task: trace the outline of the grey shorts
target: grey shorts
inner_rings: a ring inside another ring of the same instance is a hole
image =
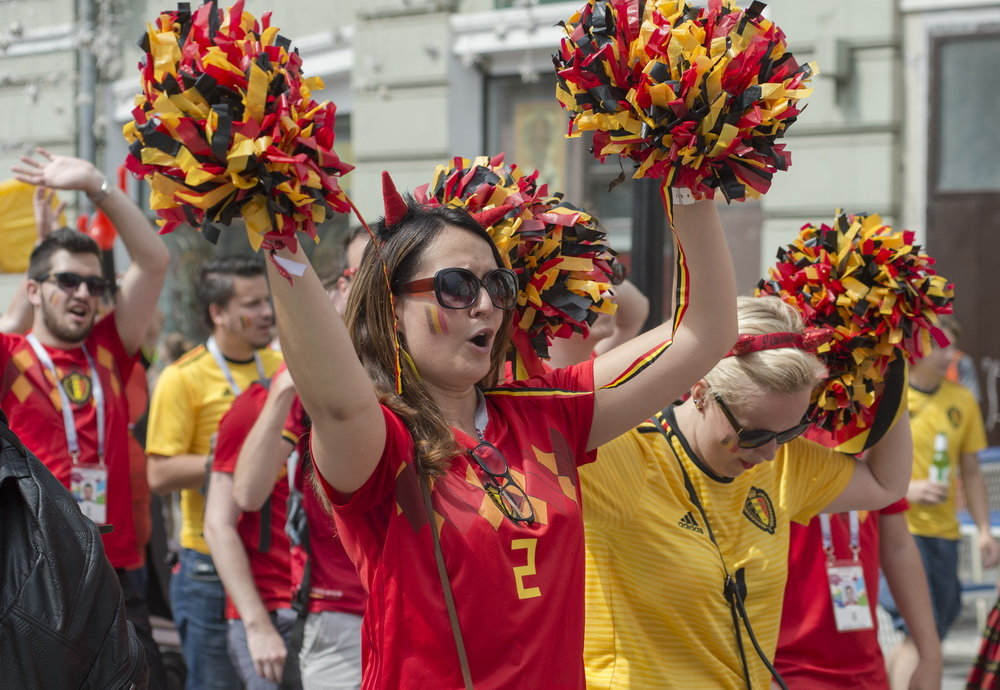
[[[361,617],[351,614],[339,612],[317,612],[309,614],[306,621],[300,658],[302,684],[305,690],[355,690],[361,686]]]

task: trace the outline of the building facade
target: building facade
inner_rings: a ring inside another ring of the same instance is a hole
[[[997,222],[1000,209],[1000,129],[991,125],[1000,106],[1000,2],[973,0],[845,0],[833,4],[772,0],[766,12],[787,34],[796,57],[821,65],[808,106],[787,135],[794,168],[777,176],[765,199],[722,209],[737,267],[739,289],[747,293],[802,224],[831,221],[836,210],[877,212],[891,225],[913,229],[939,260],[940,272],[956,282],[956,310],[966,332],[961,346],[975,358],[988,396],[984,406],[994,443],[1000,443],[1000,416],[996,401],[1000,351],[1000,312],[988,271],[1000,256]],[[657,220],[655,195],[630,182],[607,189],[620,170],[617,162],[597,163],[588,153],[586,139],[563,140],[566,118],[555,101],[551,59],[562,33],[556,23],[569,17],[582,3],[535,0],[247,0],[246,9],[258,16],[265,11],[302,52],[305,73],[322,77],[327,87],[317,97],[338,104],[337,153],[357,166],[344,185],[367,218],[379,216],[379,172],[390,169],[401,188],[409,189],[429,181],[436,166],[454,157],[506,151],[508,160],[528,169],[538,168],[549,185],[602,218],[614,246],[628,257],[637,241],[647,262],[636,275],[654,289],[669,284],[670,249],[653,242],[659,255],[649,262],[647,237]],[[7,127],[0,137],[0,167],[10,164],[28,144],[42,144],[59,151],[84,151],[80,110],[87,102],[84,47],[90,48],[97,65],[93,131],[98,161],[110,172],[125,155],[119,127],[128,119],[137,87],[135,38],[166,4],[147,0],[0,0],[0,117]],[[91,30],[82,29],[80,6],[94,10]],[[189,252],[207,251],[188,238]]]

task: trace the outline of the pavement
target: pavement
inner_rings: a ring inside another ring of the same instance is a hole
[[[943,644],[944,674],[942,690],[965,690],[965,680],[978,652],[980,641],[981,631],[977,624],[974,610],[971,615],[964,615],[949,633]]]

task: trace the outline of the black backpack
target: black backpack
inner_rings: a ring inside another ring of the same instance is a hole
[[[97,526],[81,513],[72,495],[24,445],[8,427],[6,418],[0,411],[0,661],[0,688],[44,688],[110,690],[147,687],[147,671],[143,650],[126,615],[118,577],[106,557]]]

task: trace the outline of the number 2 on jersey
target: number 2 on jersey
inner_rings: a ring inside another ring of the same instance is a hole
[[[539,587],[525,587],[524,578],[536,575],[535,555],[537,543],[537,538],[513,539],[511,545],[511,550],[520,550],[522,549],[526,551],[526,564],[522,566],[518,566],[513,568],[518,596],[522,599],[541,597],[541,592]]]

